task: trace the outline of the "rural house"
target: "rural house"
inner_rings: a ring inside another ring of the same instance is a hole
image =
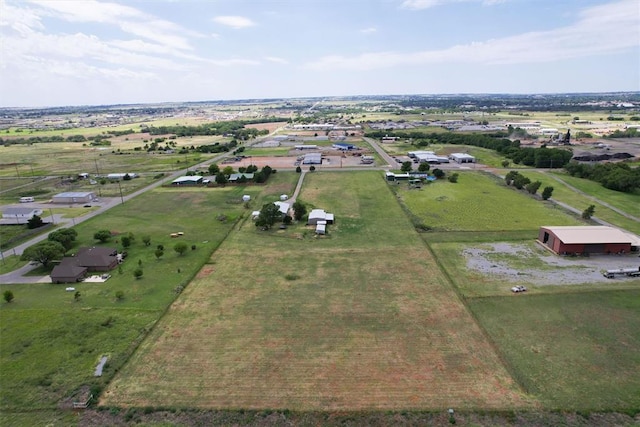
[[[61,283],[76,282],[81,280],[86,276],[87,272],[102,272],[111,270],[117,266],[119,257],[118,259],[117,249],[105,247],[84,247],[79,249],[75,256],[68,257],[64,257],[60,263],[51,271],[51,279],[52,283]]]

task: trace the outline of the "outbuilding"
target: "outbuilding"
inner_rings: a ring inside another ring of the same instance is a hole
[[[465,163],[475,163],[476,160],[475,157],[465,153],[453,153],[449,155],[449,159],[450,159],[460,164]]]
[[[564,255],[573,254],[596,254],[619,253],[628,253],[633,250],[637,250],[640,245],[640,238],[632,234],[613,227],[605,226],[542,226],[539,231],[538,242],[555,253]]]
[[[64,192],[53,196],[52,201],[54,203],[63,204],[82,203],[86,203],[90,202],[96,198],[95,193],[91,192]]]
[[[316,164],[322,164],[322,154],[320,153],[309,153],[304,155],[303,164],[315,165]]]
[[[179,186],[199,185],[203,183],[203,176],[197,175],[193,175],[191,176],[183,176],[179,177],[173,181],[172,180],[172,185]]]

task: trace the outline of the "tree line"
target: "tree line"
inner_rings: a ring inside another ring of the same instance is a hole
[[[640,190],[640,167],[631,168],[627,163],[606,163],[593,165],[575,162],[572,162],[565,166],[565,170],[572,176],[588,179],[599,183],[609,189],[622,192],[631,193]]]

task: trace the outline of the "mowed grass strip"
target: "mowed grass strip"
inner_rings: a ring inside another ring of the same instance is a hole
[[[403,182],[396,186],[399,199],[406,205],[409,210],[427,226],[431,227],[436,231],[510,231],[530,229],[536,230],[542,225],[579,225],[581,222],[550,202],[545,202],[537,200],[502,184],[502,180],[486,173],[469,171],[459,173],[458,183],[451,183],[445,180],[441,180],[425,185],[420,189],[409,189],[407,184]]]
[[[469,300],[470,307],[485,329],[497,344],[519,382],[529,392],[535,395],[548,409],[579,410],[620,410],[637,409],[640,405],[640,377],[637,370],[640,365],[640,290],[592,292],[548,295],[527,295],[522,298],[478,298]]]
[[[328,227],[330,235],[320,239],[295,229],[290,235],[259,231],[248,221],[222,244],[210,264],[193,281],[104,393],[101,405],[143,406],[178,406],[208,408],[286,408],[304,410],[435,408],[523,408],[535,405],[512,381],[489,343],[434,262],[379,173],[309,173],[300,198],[336,214],[336,223]]]

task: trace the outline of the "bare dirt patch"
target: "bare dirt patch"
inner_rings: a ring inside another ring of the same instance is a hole
[[[630,278],[606,279],[601,272],[608,269],[631,268],[638,268],[640,261],[637,255],[594,255],[587,257],[566,257],[553,254],[534,243],[518,243],[500,242],[464,249],[463,254],[468,268],[486,275],[498,276],[520,282],[531,282],[537,285],[561,285],[610,282],[614,280],[634,280]]]

